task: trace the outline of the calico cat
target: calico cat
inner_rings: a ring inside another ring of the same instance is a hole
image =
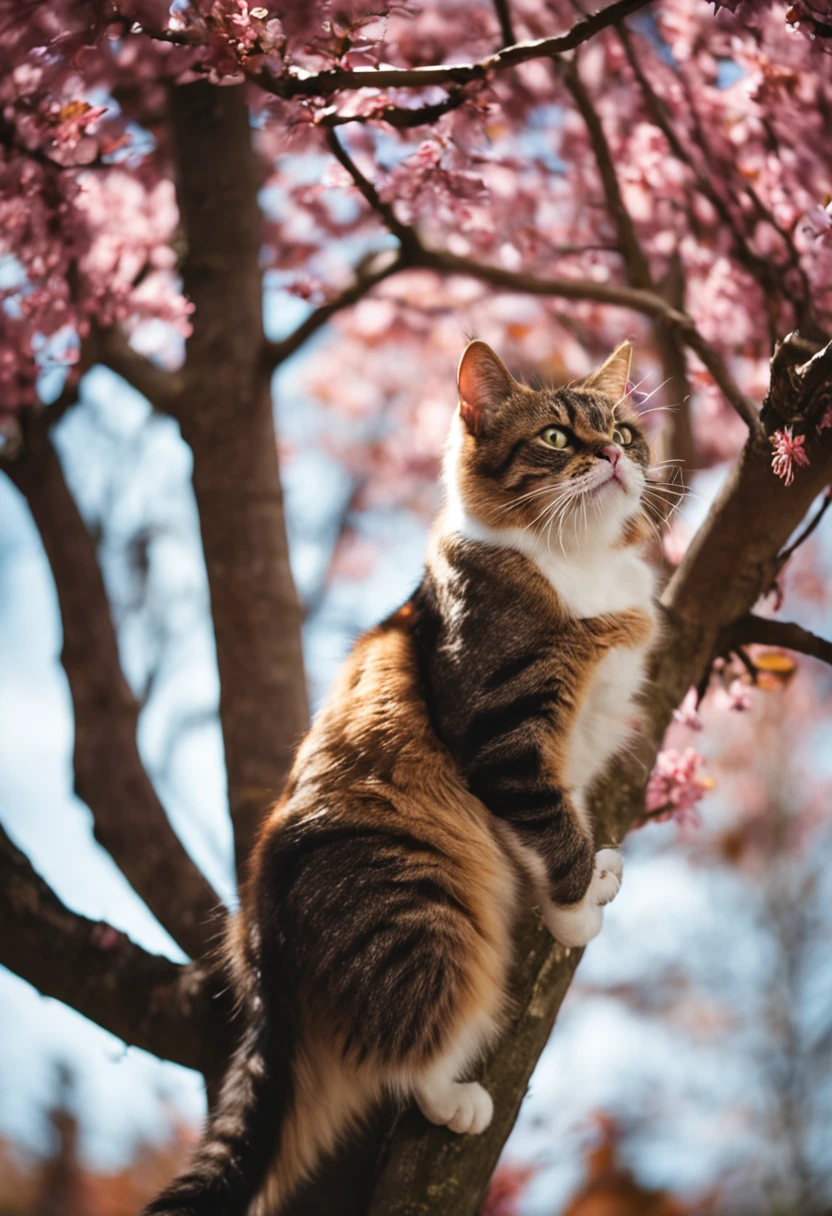
[[[516,382],[484,342],[467,347],[459,368],[460,408],[453,422],[445,469],[447,502],[433,532],[423,581],[406,604],[359,640],[298,752],[286,790],[262,827],[240,913],[230,934],[229,952],[247,1027],[191,1168],[145,1210],[145,1216],[235,1216],[276,1213],[296,1185],[385,1092],[414,1098],[428,1120],[461,1133],[480,1133],[492,1118],[492,1097],[465,1074],[500,1031],[506,1010],[513,924],[531,889],[553,936],[567,946],[582,946],[599,932],[603,908],[619,890],[622,865],[617,849],[594,849],[586,792],[628,739],[654,628],[653,575],[642,554],[648,446],[626,394],[631,348],[625,343],[579,387],[535,391]]]

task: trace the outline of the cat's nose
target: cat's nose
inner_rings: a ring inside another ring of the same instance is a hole
[[[622,454],[621,449],[616,445],[612,444],[608,444],[597,451],[597,456],[610,462],[615,470]]]

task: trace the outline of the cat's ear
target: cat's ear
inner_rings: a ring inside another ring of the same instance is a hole
[[[487,344],[479,340],[472,340],[464,351],[458,369],[459,404],[460,416],[470,433],[478,436],[487,430],[490,418],[494,416],[514,386],[513,378],[498,357]]]
[[[626,395],[633,350],[632,344],[628,341],[624,341],[616,349],[602,364],[585,379],[582,386],[603,394],[618,402]]]

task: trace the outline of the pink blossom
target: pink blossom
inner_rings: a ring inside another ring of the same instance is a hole
[[[794,482],[795,468],[808,466],[810,462],[808,456],[804,450],[805,435],[793,435],[793,427],[788,427],[776,431],[770,438],[775,450],[772,460],[772,469],[777,476],[783,479],[786,486],[790,485]]]
[[[736,712],[748,711],[752,705],[751,687],[739,678],[734,678],[728,688],[719,687],[714,695],[714,707],[721,710]]]
[[[825,429],[832,428],[832,405],[829,405],[817,425],[817,433],[820,434]]]
[[[678,708],[673,713],[673,718],[675,722],[691,730],[700,731],[704,728],[698,709],[698,699],[696,689],[691,686]]]
[[[682,751],[670,748],[659,753],[647,786],[645,807],[648,817],[660,820],[673,818],[680,823],[699,823],[696,807],[702,796],[714,783],[712,779],[700,774],[704,757],[694,748],[690,747]]]

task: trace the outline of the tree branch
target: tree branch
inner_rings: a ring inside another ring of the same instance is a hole
[[[184,290],[195,306],[192,334],[187,342],[183,392],[177,412],[182,433],[193,454],[193,478],[207,572],[220,682],[220,716],[238,869],[244,865],[267,804],[281,794],[297,742],[307,727],[308,715],[300,631],[302,616],[290,568],[262,317],[262,283],[259,263],[262,223],[257,197],[262,172],[253,147],[244,87],[217,88],[205,81],[172,89],[171,114],[177,162],[177,198],[187,238],[187,254],[183,268]]]
[[[116,327],[103,329],[95,327],[91,332],[89,342],[91,361],[101,363],[108,367],[148,400],[153,407],[160,412],[175,415],[177,401],[182,390],[182,377],[179,373],[167,371],[133,349],[122,331]]]
[[[366,295],[379,283],[406,268],[408,263],[402,256],[378,254],[372,260],[369,266],[357,269],[353,282],[330,300],[318,308],[287,337],[278,341],[264,343],[265,361],[270,369],[279,366],[338,312],[353,305]]]
[[[215,933],[220,901],[184,849],[168,819],[141,762],[136,741],[138,707],[123,676],[108,601],[93,542],[66,483],[43,418],[33,414],[24,427],[25,449],[18,459],[3,466],[26,499],[50,563],[59,602],[63,632],[61,659],[68,680],[75,714],[74,772],[76,792],[92,811],[95,838],[106,849],[153,914],[187,953],[196,958],[207,950]]]
[[[754,405],[735,382],[725,362],[698,330],[692,317],[674,307],[655,292],[634,288],[583,280],[544,278],[481,263],[443,251],[423,247],[410,255],[413,264],[428,267],[442,272],[465,275],[510,291],[578,300],[588,300],[634,310],[659,321],[677,334],[697,355],[727,399],[749,428],[755,441],[762,441],[762,431],[758,414]]]
[[[648,261],[639,241],[633,221],[623,201],[612,155],[600,118],[580,77],[577,60],[572,60],[563,66],[560,76],[573,99],[586,126],[597,165],[608,209],[615,225],[630,285],[636,288],[654,289]]]
[[[329,150],[351,177],[354,183],[371,208],[378,214],[389,231],[398,239],[403,250],[420,247],[421,243],[414,229],[398,220],[392,205],[383,201],[373,183],[363,174],[342,144],[333,130],[328,130],[326,134],[326,143]]]
[[[832,665],[832,641],[825,640],[795,623],[761,617],[749,612],[735,621],[721,633],[718,644],[719,653],[734,652],[739,645],[758,644],[789,649],[818,659]]]
[[[654,290],[638,286],[620,286],[592,281],[543,278],[486,264],[426,246],[416,230],[398,220],[391,205],[382,200],[375,185],[367,179],[331,130],[327,135],[328,145],[373,210],[378,214],[390,232],[399,240],[407,266],[429,268],[444,274],[457,273],[512,291],[571,299],[589,300],[635,310],[653,318],[656,338],[660,348],[669,341],[682,342],[695,352],[729,402],[746,423],[755,441],[763,442],[763,431],[756,408],[735,382],[726,364],[697,328],[693,318],[675,307]],[[652,282],[646,268],[647,283]]]
[[[340,91],[367,88],[419,88],[460,85],[476,80],[483,80],[492,73],[503,71],[534,59],[553,57],[574,49],[601,31],[648,4],[652,0],[616,0],[616,2],[581,18],[564,34],[517,44],[507,47],[475,63],[404,68],[335,68],[316,73],[289,72],[277,78],[264,70],[249,74],[249,79],[265,90],[282,98],[327,96]]]
[[[560,74],[586,125],[598,169],[607,206],[615,226],[628,280],[631,287],[657,291],[648,259],[640,242],[635,225],[622,197],[614,160],[600,117],[580,77],[577,58],[565,65]],[[687,371],[684,342],[672,328],[654,318],[653,325],[654,338],[661,361],[664,383],[670,385],[670,394],[677,404],[676,413],[666,433],[669,437],[668,454],[679,457],[684,463],[679,475],[684,477],[684,470],[696,468],[696,457],[688,407],[690,388]],[[662,285],[661,295],[667,298],[673,308],[682,310],[684,301],[684,280],[679,256],[671,261],[670,271]],[[616,26],[621,37],[624,23]]]
[[[805,543],[818,527],[827,511],[832,503],[832,486],[826,492],[820,506],[814,516],[789,546],[778,555],[778,568],[782,569],[797,549]]]
[[[652,122],[662,131],[674,156],[691,171],[698,190],[710,203],[732,236],[735,256],[740,264],[746,267],[766,295],[779,288],[794,307],[798,321],[802,323],[808,321],[807,310],[811,313],[808,283],[791,237],[763,205],[751,186],[744,186],[745,191],[755,204],[760,215],[777,231],[784,243],[789,259],[788,266],[779,265],[770,258],[762,257],[754,251],[741,224],[710,176],[699,167],[677,133],[664,100],[656,93],[635,51],[630,35],[623,23],[616,26],[616,31],[643,97]],[[803,297],[799,301],[784,280],[784,273],[792,269],[802,281]],[[697,115],[689,98],[695,130],[700,136],[700,142],[704,142]],[[707,148],[700,149],[707,164]]]
[[[225,1027],[226,1004],[215,999],[217,985],[202,963],[182,967],[163,957],[150,954],[109,925],[87,919],[67,908],[0,827],[0,962],[47,996],[64,1002],[129,1044],[210,1075],[216,1073],[228,1037]]]
[[[509,0],[493,0],[493,4],[500,27],[503,48],[516,44],[516,38],[511,17]]]
[[[354,114],[340,114],[333,108],[316,116],[319,125],[325,128],[332,128],[350,123],[382,122],[397,129],[411,129],[424,125],[433,124],[446,114],[460,107],[473,98],[470,89],[459,87],[450,89],[445,98],[437,102],[415,107],[398,106],[381,101],[377,109],[368,113]]]

